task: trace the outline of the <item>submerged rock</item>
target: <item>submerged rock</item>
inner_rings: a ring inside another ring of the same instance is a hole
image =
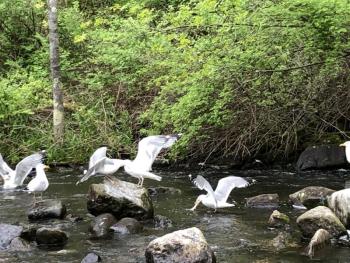
[[[172,187],[165,187],[159,186],[161,187],[152,187],[147,189],[149,194],[152,196],[157,196],[161,194],[168,194],[166,195],[172,194],[170,195],[176,194],[180,194],[182,193],[180,189]]]
[[[66,214],[66,207],[61,201],[57,200],[43,200],[45,201],[40,201],[36,203],[35,204],[28,212],[28,219],[31,220],[35,220],[52,219],[54,218],[63,219]]]
[[[215,255],[207,243],[201,231],[197,227],[176,231],[158,238],[150,242],[146,249],[145,255],[147,263],[159,263],[172,262],[193,263],[206,262],[211,263],[216,261]]]
[[[270,216],[268,223],[270,227],[282,227],[288,225],[290,221],[289,217],[285,214],[278,211],[279,210],[274,210]]]
[[[164,229],[169,228],[173,226],[173,221],[165,216],[160,215],[156,215],[154,218],[154,227],[157,229]]]
[[[129,234],[133,234],[141,232],[143,228],[142,224],[140,222],[133,218],[123,218],[111,227],[111,228],[114,232],[122,235]]]
[[[83,259],[81,262],[82,263],[92,263],[101,262],[102,260],[100,256],[94,253],[88,253]]]
[[[317,169],[332,167],[339,166],[343,166],[347,165],[344,147],[342,147],[335,145],[322,145],[318,146],[311,146],[305,149],[300,155],[296,165],[298,170]]]
[[[248,198],[246,198],[246,205],[247,207],[262,208],[274,208],[278,207],[279,203],[279,198],[278,194],[262,194],[260,195]]]
[[[344,189],[333,193],[332,195],[328,196],[327,200],[328,206],[335,214],[346,227],[350,227],[350,189]]]
[[[31,249],[30,244],[26,241],[23,239],[19,237],[15,237],[11,242],[9,246],[9,249],[12,251],[23,251],[21,252],[30,251]]]
[[[297,245],[293,240],[291,234],[287,232],[279,232],[277,236],[270,241],[270,247],[271,245],[274,249],[274,250],[278,251],[291,247],[296,247]]]
[[[36,232],[38,227],[36,226],[29,225],[24,225],[23,228],[23,230],[20,236],[22,238],[27,241],[32,242],[30,241],[35,241],[36,237]]]
[[[66,244],[68,239],[68,237],[65,232],[57,228],[50,228],[42,227],[37,230],[36,235],[36,241],[38,245],[57,246],[62,246]]]
[[[331,195],[331,194],[336,191],[325,187],[317,186],[310,186],[302,189],[294,193],[289,195],[289,198],[292,203],[292,204],[297,205],[301,205],[301,204],[309,209],[313,208],[320,205],[325,205],[327,196]]]
[[[89,189],[87,207],[90,213],[96,216],[103,213],[111,213],[118,219],[126,217],[137,218],[135,219],[142,220],[152,218],[154,211],[152,202],[148,192],[145,188],[141,188],[135,184],[122,181],[114,178],[112,182],[105,180],[105,184],[92,184]]]
[[[321,228],[327,230],[332,237],[337,237],[346,232],[346,229],[339,219],[336,216],[328,207],[323,206],[319,206],[312,209],[299,216],[297,219],[297,223],[303,235],[303,236],[311,238],[317,230]]]
[[[21,235],[23,228],[22,226],[19,226],[7,224],[0,224],[0,250],[7,249],[9,246],[12,240]]]
[[[110,227],[114,225],[116,222],[117,221],[113,215],[108,213],[105,213],[98,216],[91,222],[90,227],[89,229],[92,234],[94,238],[103,238],[108,237],[111,232]]]

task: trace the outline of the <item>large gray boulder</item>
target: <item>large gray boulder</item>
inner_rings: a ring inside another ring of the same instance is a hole
[[[135,184],[127,182],[114,178],[113,181],[105,180],[104,184],[92,184],[89,189],[87,207],[90,213],[96,216],[105,213],[111,213],[118,219],[129,217],[141,220],[153,218],[154,213],[152,201],[147,190],[138,186]]]
[[[279,204],[279,198],[278,194],[260,194],[262,195],[253,196],[255,197],[246,198],[246,205],[247,207],[256,208],[277,208]]]
[[[146,249],[145,255],[147,263],[165,263],[170,262],[193,263],[209,263],[216,262],[215,256],[213,252],[207,243],[201,231],[197,227],[176,231],[158,238],[157,238],[150,242]]]
[[[38,245],[53,246],[62,246],[66,244],[68,239],[68,237],[66,233],[61,230],[57,228],[53,228],[41,227],[36,232],[36,241]]]
[[[318,146],[311,146],[305,149],[300,155],[296,165],[298,170],[316,169],[336,167],[339,166],[343,166],[347,165],[345,153],[345,148],[337,145],[322,145]]]
[[[317,230],[321,228],[327,230],[331,236],[335,237],[339,237],[341,234],[346,233],[346,229],[344,226],[334,213],[327,207],[323,206],[319,206],[312,209],[299,216],[297,219],[297,223],[303,235],[304,236],[310,238],[314,235]]]
[[[294,193],[289,195],[289,198],[291,202],[295,205],[302,205],[310,209],[320,205],[325,205],[328,196],[335,192],[336,191],[325,187],[317,186],[310,186],[302,189]]]
[[[98,216],[91,222],[90,227],[89,229],[92,234],[94,238],[105,238],[109,236],[112,232],[110,229],[110,227],[114,225],[117,221],[113,215],[108,213],[105,213]]]
[[[45,201],[40,201],[34,204],[34,206],[30,208],[27,215],[29,220],[36,220],[51,219],[55,218],[62,219],[65,217],[66,213],[66,207],[61,201],[57,200],[43,200]]]
[[[7,224],[0,224],[0,250],[7,249],[9,246],[12,240],[21,235],[23,228],[22,226],[19,226]]]
[[[349,189],[345,189],[338,191],[334,192],[332,195],[328,196],[327,200],[328,206],[335,214],[346,227],[349,228],[350,226],[350,189],[348,188]]]

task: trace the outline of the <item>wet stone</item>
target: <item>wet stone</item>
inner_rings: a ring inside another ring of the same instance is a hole
[[[36,241],[38,245],[55,246],[62,246],[66,244],[68,239],[68,237],[65,232],[57,228],[50,228],[42,227],[37,230],[36,235]]]
[[[27,241],[32,242],[30,241],[35,241],[36,237],[37,228],[39,227],[34,226],[30,225],[28,226],[23,226],[23,230],[20,236],[22,238]]]
[[[146,249],[145,255],[147,263],[154,263],[177,262],[192,263],[198,262],[209,263],[216,262],[215,256],[213,252],[207,243],[202,232],[198,228],[195,227],[177,231],[176,231],[158,238],[150,242]]]
[[[115,233],[122,235],[131,234],[133,234],[141,232],[143,228],[142,224],[140,222],[133,218],[123,218],[111,227],[111,228],[114,232]]]
[[[262,194],[260,195],[248,198],[246,198],[246,206],[252,208],[274,208],[278,207],[279,203],[279,198],[278,194]]]
[[[327,196],[331,195],[331,194],[336,191],[325,187],[315,186],[310,186],[302,189],[294,193],[289,195],[289,199],[293,205],[302,205],[310,209],[320,205],[325,205]]]
[[[22,232],[23,228],[22,226],[19,226],[7,224],[0,224],[0,250],[7,249],[13,239],[20,236]]]
[[[100,256],[94,253],[88,253],[83,259],[81,262],[82,263],[91,263],[102,262],[102,260]]]
[[[344,189],[333,193],[332,195],[328,196],[327,200],[328,206],[335,214],[348,229],[350,226],[350,189]]]
[[[23,239],[19,237],[15,237],[11,242],[9,248],[12,251],[23,251],[21,252],[30,251],[31,249],[30,244],[26,241]]]
[[[117,221],[115,217],[111,214],[107,213],[98,216],[91,222],[89,230],[92,234],[93,238],[106,238],[110,236],[111,232],[110,227],[114,225]]]
[[[154,218],[154,227],[157,229],[164,229],[169,228],[173,226],[173,221],[165,216],[160,215],[156,215]]]
[[[66,207],[61,201],[57,200],[45,200],[35,203],[29,210],[27,215],[29,220],[33,220],[31,221],[38,220],[53,219],[55,218],[62,219],[65,217],[66,213]]]
[[[95,216],[105,213],[111,213],[118,219],[129,217],[139,220],[143,220],[153,218],[153,213],[154,213],[152,201],[146,188],[141,188],[135,184],[127,182],[114,178],[113,182],[107,181],[103,184],[92,184],[89,189],[87,207],[88,211]]]
[[[289,224],[290,220],[288,216],[286,214],[282,213],[277,210],[274,210],[270,216],[269,220],[268,221],[268,225],[271,227],[275,227],[280,228],[278,227],[283,227]]]

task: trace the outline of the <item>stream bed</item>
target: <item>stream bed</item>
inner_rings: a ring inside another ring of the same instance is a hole
[[[207,241],[214,251],[218,262],[254,262],[258,263],[277,262],[350,262],[350,248],[338,245],[328,246],[316,253],[312,260],[303,254],[304,248],[307,244],[300,242],[301,235],[295,223],[297,217],[306,210],[293,209],[288,203],[288,195],[308,186],[323,186],[337,190],[343,189],[350,178],[350,170],[318,171],[312,171],[300,173],[278,170],[225,170],[211,169],[191,171],[157,170],[153,171],[164,178],[161,182],[145,179],[144,187],[152,187],[163,186],[181,189],[181,194],[161,194],[153,198],[155,214],[166,216],[173,221],[173,227],[161,230],[147,228],[140,234],[117,237],[107,240],[96,240],[90,239],[88,228],[92,218],[88,213],[86,207],[86,196],[90,184],[104,181],[101,177],[93,178],[77,186],[75,184],[81,171],[60,168],[57,172],[47,172],[50,185],[47,191],[43,193],[43,199],[60,199],[67,207],[67,213],[83,217],[84,221],[73,223],[67,220],[43,221],[41,225],[58,225],[70,235],[67,245],[59,250],[51,250],[35,248],[28,252],[0,252],[0,262],[80,262],[88,252],[94,252],[100,255],[104,262],[115,262],[126,263],[145,262],[144,251],[149,242],[155,238],[176,230],[197,226],[204,234]],[[246,188],[234,189],[227,201],[237,201],[236,207],[219,210],[215,214],[212,210],[200,205],[195,212],[185,210],[192,207],[198,195],[203,193],[191,184],[188,175],[190,171],[194,177],[199,174],[207,178],[215,189],[218,180],[223,177],[231,175],[241,176],[256,182]],[[273,209],[245,208],[244,203],[244,198],[264,193],[278,193],[280,198],[280,206],[278,210],[288,215],[291,220],[291,232],[297,243],[290,247],[278,251],[271,246],[270,241],[279,234],[277,229],[272,229],[267,226],[268,219]],[[19,223],[28,224],[26,212],[32,204],[34,198],[30,194],[20,191],[5,191],[0,189],[0,222],[12,224]],[[127,181],[137,183],[137,180],[120,171],[114,176]]]

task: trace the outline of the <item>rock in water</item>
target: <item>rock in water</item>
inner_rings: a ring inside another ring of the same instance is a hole
[[[87,207],[90,213],[96,216],[103,213],[111,213],[118,219],[129,217],[141,220],[153,218],[154,211],[152,202],[147,189],[141,188],[135,184],[119,180],[113,177],[113,181],[105,180],[105,184],[92,184],[89,189]]]
[[[279,210],[274,210],[270,216],[269,220],[268,221],[269,226],[274,227],[282,227],[288,225],[290,221],[289,217],[285,214],[278,211]]]
[[[336,216],[328,207],[320,206],[312,209],[299,216],[297,219],[297,223],[302,232],[303,236],[311,238],[315,233],[320,228],[324,229],[328,231],[332,237],[339,237],[341,234],[346,233],[346,229],[339,219]]]
[[[81,262],[82,263],[92,263],[101,262],[102,260],[100,256],[94,253],[88,253]]]
[[[28,212],[28,219],[31,220],[36,220],[51,219],[56,218],[63,219],[66,214],[66,207],[61,201],[55,200],[45,200],[35,203],[35,204]]]
[[[171,187],[165,187],[162,186],[158,187],[154,187],[148,188],[148,191],[151,196],[157,196],[163,194],[172,195],[177,194],[181,194],[181,190],[177,188]]]
[[[308,186],[310,187],[306,187],[301,190],[289,195],[289,198],[291,202],[295,205],[299,205],[301,204],[309,209],[313,208],[320,205],[325,205],[326,199],[327,201],[327,196],[332,194],[332,193],[336,191],[325,187],[315,186]]]
[[[36,235],[36,241],[38,245],[57,246],[62,246],[66,244],[68,239],[66,233],[61,230],[57,228],[50,228],[42,227],[37,230]]]
[[[170,262],[193,263],[213,263],[217,261],[213,252],[207,243],[201,231],[197,227],[176,231],[158,238],[157,238],[150,242],[146,249],[145,255],[147,263],[163,263]]]
[[[173,221],[165,216],[160,215],[156,215],[154,218],[154,227],[157,229],[164,229],[169,228],[173,226]]]
[[[260,195],[248,198],[246,198],[246,205],[247,207],[262,208],[274,208],[278,207],[279,203],[279,198],[278,194],[262,194]]]
[[[112,214],[106,213],[105,213],[96,217],[91,223],[90,227],[90,231],[93,235],[93,237],[98,238],[105,238],[109,236],[112,232],[110,229],[111,226],[115,224],[117,220],[115,218]]]
[[[335,192],[327,198],[328,207],[333,211],[340,220],[346,227],[350,227],[350,189],[344,189],[339,191]]]
[[[347,165],[344,147],[342,147],[335,145],[322,145],[318,146],[311,146],[304,150],[301,154],[297,162],[297,170],[317,169],[331,167],[339,166],[343,166]]]
[[[310,257],[312,258],[314,255],[314,251],[318,248],[320,248],[330,241],[331,236],[327,230],[322,229],[318,229],[312,238],[309,244],[306,248],[306,254]]]
[[[143,228],[142,224],[140,222],[133,218],[123,218],[111,227],[111,228],[115,233],[123,235],[128,234],[134,234],[140,232]]]
[[[30,245],[28,242],[21,238],[19,237],[17,237],[13,239],[10,244],[10,250],[13,251],[20,251],[22,252],[29,251],[31,250]]]
[[[0,224],[0,250],[7,249],[13,239],[20,236],[22,232],[23,228],[24,227],[7,224]]]

